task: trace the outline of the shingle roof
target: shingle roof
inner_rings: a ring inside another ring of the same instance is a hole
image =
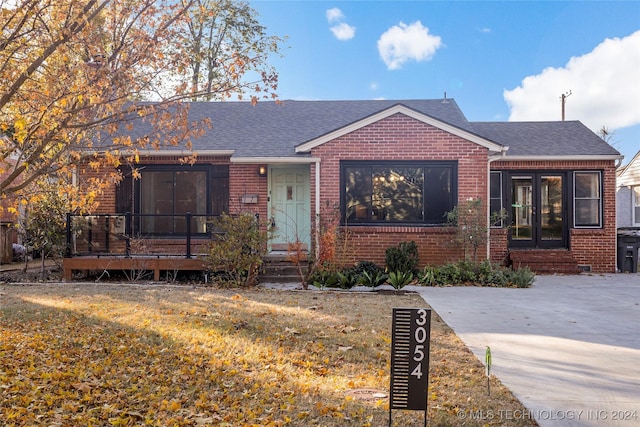
[[[401,100],[333,101],[305,101],[259,102],[255,105],[245,102],[194,102],[189,104],[189,120],[196,121],[206,117],[210,118],[213,127],[202,137],[193,141],[193,151],[216,150],[235,150],[234,157],[277,157],[304,156],[295,152],[296,146],[399,104],[446,123],[471,132],[471,126],[453,99],[438,100]],[[148,133],[148,125],[136,124],[130,134],[134,139]]]
[[[614,156],[621,154],[608,144],[579,121],[558,121],[554,122],[472,122],[471,124],[476,134],[499,144],[509,146],[506,157],[523,156]]]
[[[315,139],[397,105],[403,106],[508,148],[507,157],[520,156],[569,156],[573,155],[604,156],[616,156],[618,152],[578,121],[554,122],[469,122],[453,99],[433,99],[427,100],[296,101],[290,100],[279,102],[258,102],[255,106],[248,102],[189,102],[189,120],[196,121],[209,117],[213,127],[201,137],[192,141],[194,151],[198,152],[222,150],[234,150],[233,157],[303,157],[309,155],[295,153],[296,146]],[[137,122],[129,133],[134,140],[149,132],[149,124]]]

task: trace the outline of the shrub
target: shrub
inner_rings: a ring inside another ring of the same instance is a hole
[[[418,248],[415,242],[411,241],[412,242],[402,242],[396,247],[390,247],[385,250],[385,261],[388,272],[396,272],[415,273],[419,261],[418,254]]]
[[[501,287],[512,287],[525,288],[531,286],[536,276],[527,268],[515,270],[485,261],[475,266],[471,262],[461,261],[460,262],[443,265],[438,267],[430,266],[425,266],[418,276],[418,283],[423,286],[433,286],[456,285],[467,283],[484,286]]]
[[[527,267],[514,270],[504,270],[509,272],[506,275],[506,281],[512,286],[519,288],[529,288],[535,279],[535,274]]]
[[[213,228],[219,232],[218,237],[210,242],[208,252],[204,259],[209,270],[227,286],[235,287],[244,286],[254,286],[257,282],[257,277],[268,239],[268,232],[265,227],[260,226],[253,214],[243,214],[236,216],[224,214],[212,221]]]
[[[418,280],[417,278],[419,284],[425,286],[434,286],[438,284],[436,278],[437,268],[432,266],[425,266],[422,271],[418,275]]]
[[[486,244],[488,227],[486,212],[486,206],[482,199],[469,199],[454,207],[454,209],[446,213],[447,224],[456,228],[455,236],[452,243],[462,249],[466,260],[477,264],[478,250]],[[494,212],[489,219],[489,223],[494,224],[502,220],[506,217],[506,211]]]
[[[384,272],[384,269],[380,267],[372,261],[360,261],[353,269],[354,273],[361,276],[364,272],[375,275],[380,272]]]

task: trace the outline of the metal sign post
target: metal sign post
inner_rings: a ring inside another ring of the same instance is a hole
[[[431,309],[393,308],[390,389],[389,426],[392,425],[392,409],[415,410],[424,410],[424,425],[427,426],[427,402],[429,359]]]

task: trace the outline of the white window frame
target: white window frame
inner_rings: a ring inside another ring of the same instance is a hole
[[[631,193],[632,223],[635,226],[640,226],[640,185],[636,185],[631,187]]]

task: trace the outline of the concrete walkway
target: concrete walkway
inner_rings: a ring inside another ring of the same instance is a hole
[[[492,372],[530,411],[526,414],[493,413],[485,415],[495,418],[533,417],[541,426],[640,426],[640,274],[611,274],[607,275],[539,276],[531,288],[517,289],[462,287],[414,288],[454,331],[484,364],[485,347],[490,346],[492,354]]]

